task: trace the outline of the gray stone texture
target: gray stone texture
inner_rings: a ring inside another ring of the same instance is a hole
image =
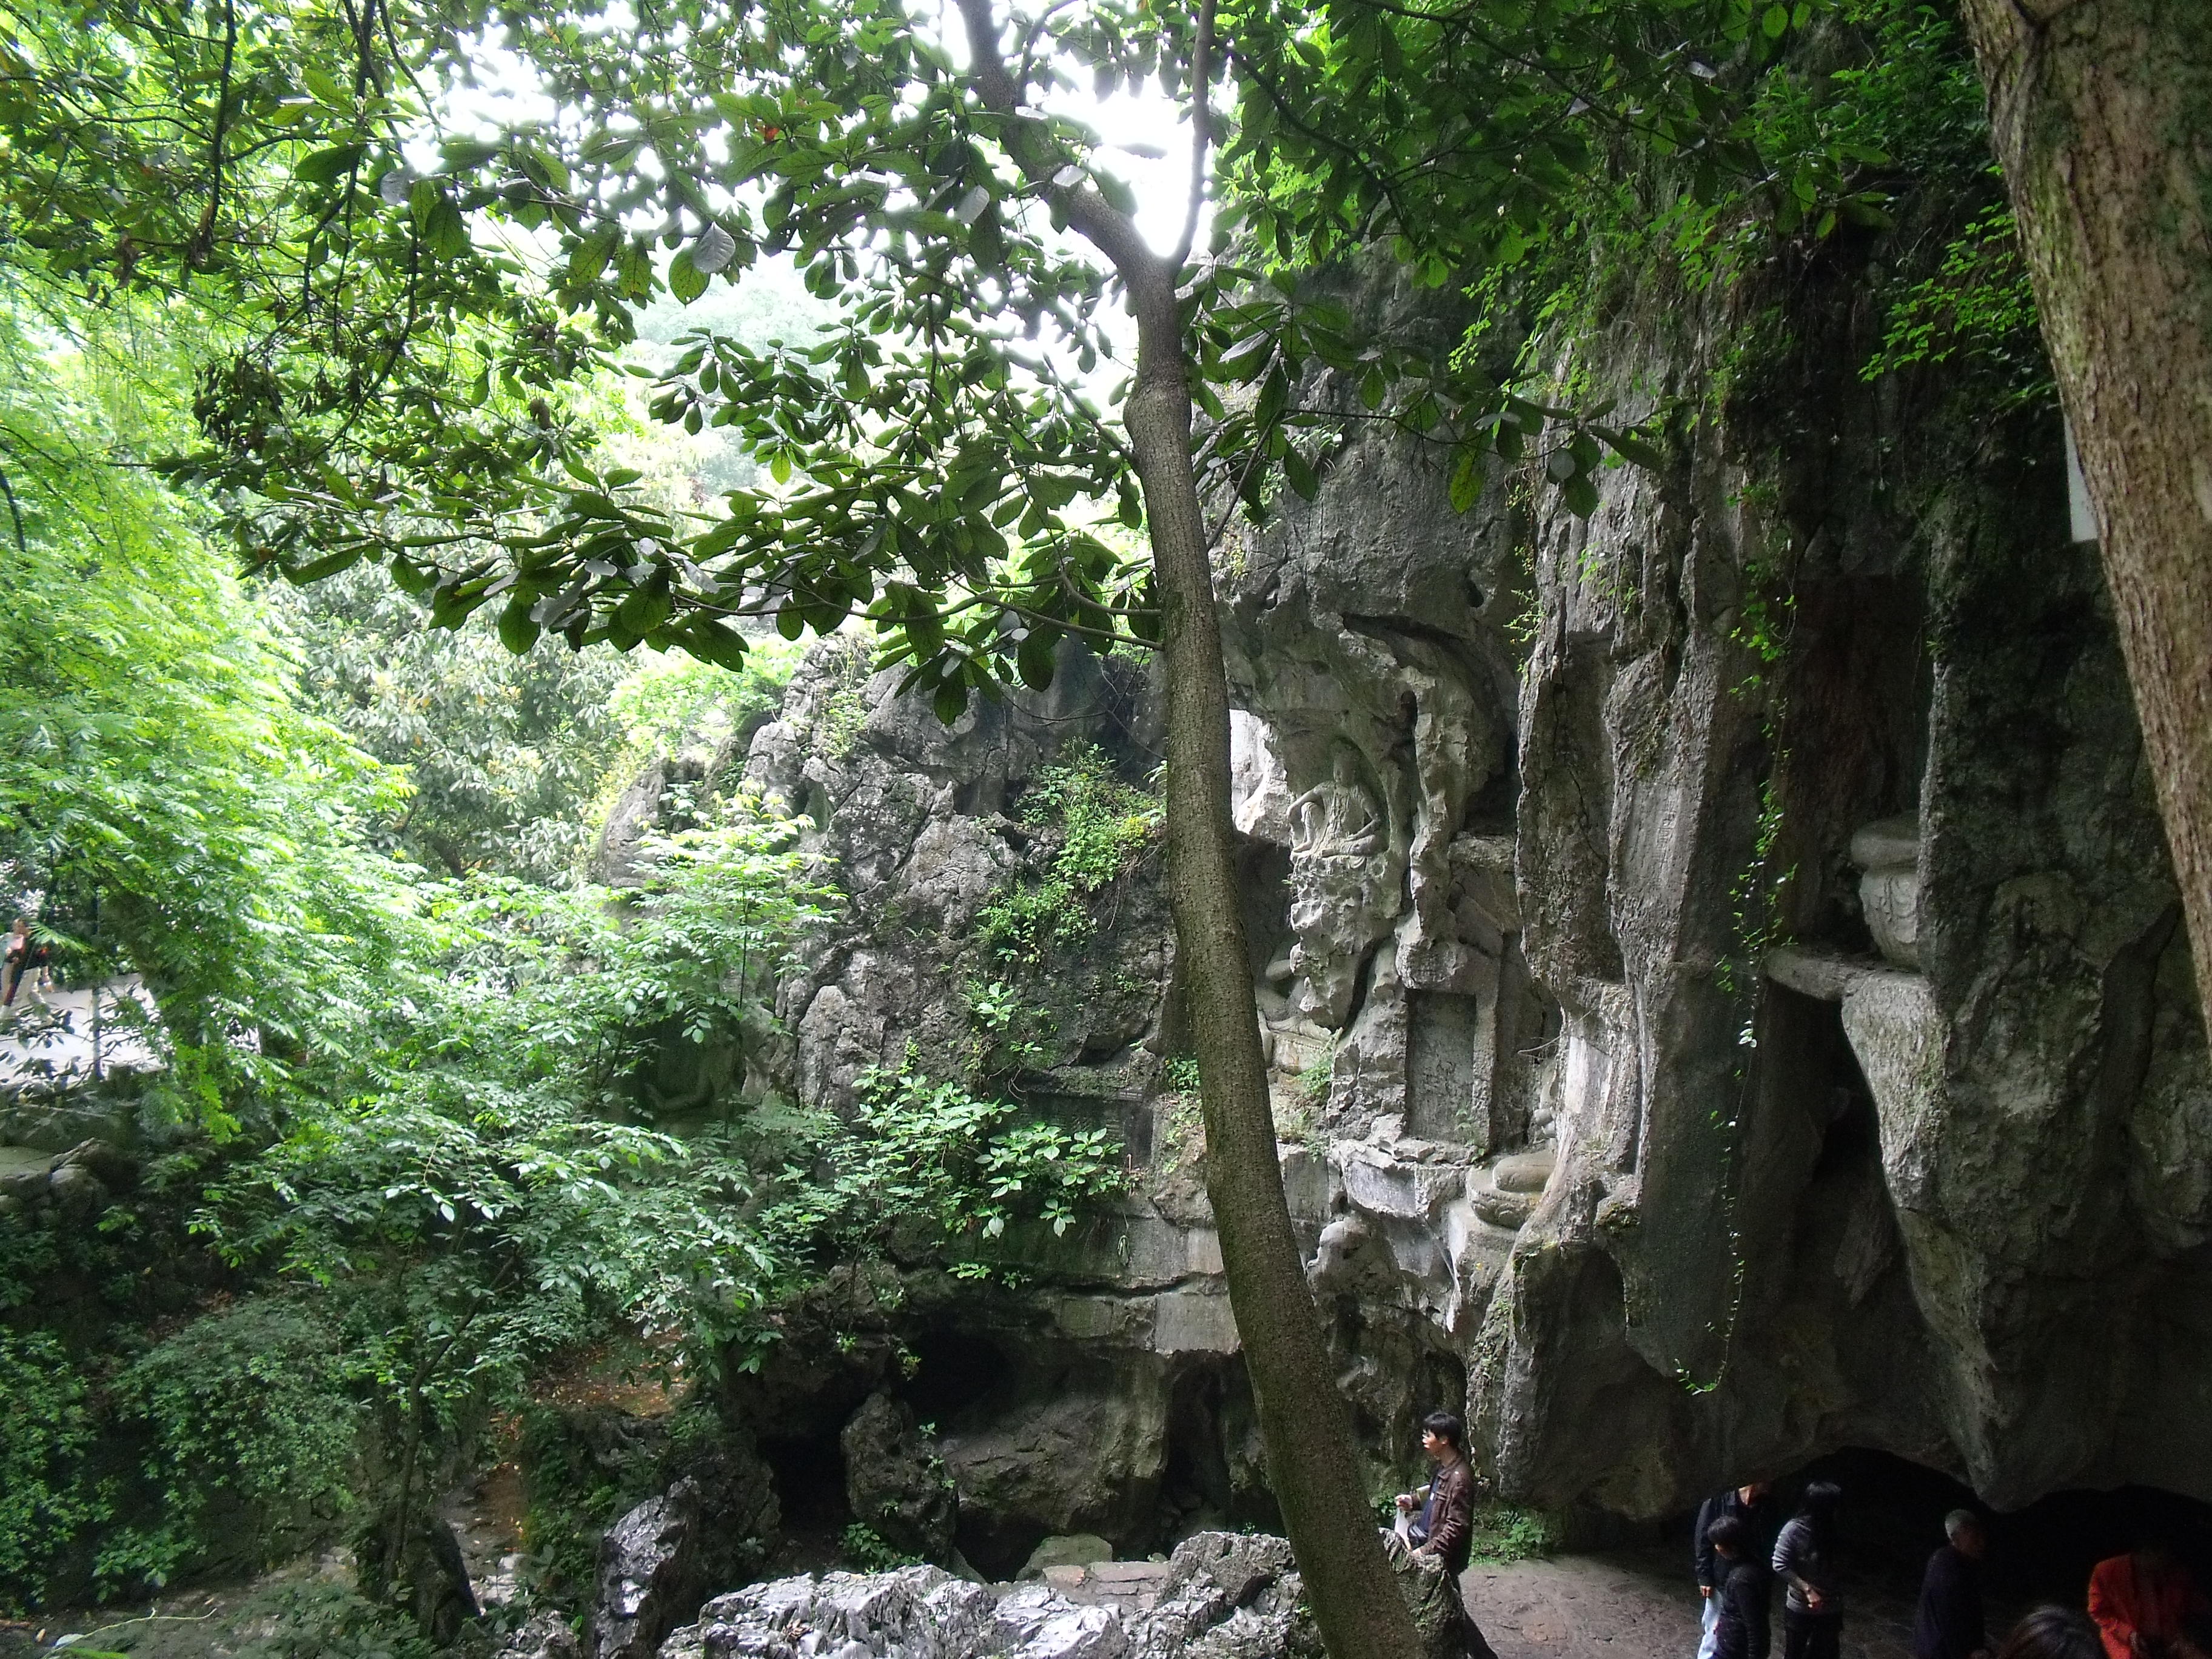
[[[925,1565],[873,1575],[839,1573],[787,1578],[747,1587],[706,1603],[696,1623],[674,1632],[659,1651],[665,1659],[1320,1659],[1321,1646],[1302,1601],[1302,1585],[1284,1540],[1263,1536],[1200,1534],[1185,1541],[1163,1569],[1115,1577],[1105,1567],[1092,1570],[1100,1581],[1088,1594],[1064,1595],[1048,1583],[984,1587]]]
[[[1876,1447],[1955,1474],[2005,1507],[2061,1486],[2134,1480],[2212,1495],[2212,1087],[2172,884],[2094,550],[2067,544],[2056,427],[2030,410],[1977,426],[1936,395],[1859,381],[1871,312],[1843,271],[1790,285],[1756,274],[1660,326],[1631,305],[1592,365],[1629,420],[1696,398],[1661,470],[1609,469],[1586,521],[1529,476],[1500,468],[1471,513],[1449,510],[1443,459],[1369,429],[1330,458],[1316,498],[1227,537],[1219,556],[1252,971],[1294,1220],[1378,1490],[1401,1484],[1423,1413],[1464,1404],[1485,1476],[1500,1498],[1650,1518],[1844,1446]],[[1129,1146],[1132,1192],[1066,1236],[1009,1238],[1024,1287],[878,1297],[877,1358],[858,1366],[789,1339],[773,1364],[838,1384],[841,1413],[887,1386],[890,1346],[927,1333],[988,1347],[991,1364],[934,1413],[968,1557],[1011,1572],[1043,1536],[1086,1530],[1141,1553],[1219,1517],[1267,1519],[1262,1464],[1206,1203],[1194,1104],[1179,1096],[1172,944],[1155,859],[1132,872],[1091,939],[1016,988],[1046,1009],[1036,1055],[1001,1081],[1061,1120],[1112,1125]],[[1023,790],[1071,742],[1098,742],[1135,779],[1157,755],[1158,696],[1141,665],[1074,657],[1049,690],[975,708],[948,732],[842,641],[817,651],[745,763],[750,780],[816,823],[812,841],[849,904],[782,991],[789,1085],[808,1103],[842,1110],[865,1069],[913,1059],[940,1076],[976,1065],[977,918],[1049,851],[1020,817]],[[762,1435],[799,1434],[806,1389],[769,1381],[754,1392]]]

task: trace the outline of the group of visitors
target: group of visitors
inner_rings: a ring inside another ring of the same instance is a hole
[[[1784,1659],[1837,1659],[1844,1610],[1836,1571],[1835,1520],[1842,1490],[1832,1482],[1815,1481],[1808,1487],[1796,1515],[1783,1522],[1778,1504],[1765,1483],[1750,1483],[1720,1494],[1701,1506],[1697,1524],[1696,1573],[1702,1601],[1699,1659],[1765,1659],[1771,1649],[1770,1605],[1774,1578],[1784,1583]]]
[[[45,990],[51,987],[51,956],[49,945],[32,936],[28,917],[17,915],[0,947],[0,1007],[12,1006],[24,978],[33,978],[35,989]]]
[[[1694,1567],[1702,1606],[1699,1659],[1765,1659],[1771,1650],[1770,1613],[1773,1581],[1783,1581],[1784,1659],[1837,1659],[1845,1611],[1837,1572],[1836,1521],[1843,1494],[1833,1482],[1816,1480],[1807,1487],[1794,1515],[1784,1522],[1768,1485],[1754,1482],[1723,1492],[1700,1506],[1694,1531]],[[2061,1607],[2041,1607],[2021,1620],[1995,1652],[1995,1659],[2212,1659],[2212,1608],[2164,1540],[2147,1534],[2131,1552],[2097,1563],[2087,1584],[2087,1613]],[[1945,1542],[1931,1554],[1924,1571],[1911,1637],[1915,1659],[1992,1659],[1983,1602],[1980,1568],[1988,1547],[1987,1527],[1974,1511],[1959,1508],[1944,1517]]]

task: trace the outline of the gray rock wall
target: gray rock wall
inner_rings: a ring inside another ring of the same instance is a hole
[[[1465,1402],[1501,1496],[1649,1517],[1846,1445],[1881,1448],[1960,1475],[2001,1506],[2066,1485],[2139,1480],[2211,1498],[2212,1088],[2172,889],[2094,550],[2067,544],[2056,417],[2044,410],[1963,421],[1956,386],[1857,380],[1874,315],[1838,267],[1757,274],[1662,330],[1632,301],[1590,362],[1633,416],[1676,400],[1670,465],[1607,472],[1592,518],[1572,519],[1531,478],[1501,474],[1469,514],[1449,511],[1441,462],[1369,434],[1330,461],[1319,495],[1221,551],[1255,980],[1292,1202],[1380,1490],[1424,1411]],[[1133,869],[1090,939],[1016,988],[1049,1013],[1006,1082],[1042,1110],[1119,1127],[1138,1176],[1127,1202],[1076,1237],[1024,1243],[1030,1286],[998,1300],[921,1299],[906,1316],[999,1353],[1002,1374],[959,1395],[937,1426],[960,1500],[962,1547],[1011,1560],[1046,1531],[1101,1531],[1127,1550],[1266,1499],[1186,1102],[1176,1094],[1173,955],[1155,861]],[[747,775],[817,825],[850,912],[784,990],[791,1085],[811,1103],[842,1106],[868,1066],[974,1066],[980,1051],[978,916],[1043,855],[1018,804],[1038,770],[1074,742],[1100,744],[1132,780],[1157,757],[1157,700],[1143,665],[1077,659],[1048,692],[975,708],[948,732],[842,645],[818,652],[751,751]],[[836,1424],[888,1376],[880,1364],[810,1400]]]

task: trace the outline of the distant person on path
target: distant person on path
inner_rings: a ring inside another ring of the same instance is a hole
[[[2130,1553],[2100,1561],[2093,1570],[2088,1588],[2088,1611],[2100,1632],[2108,1659],[2162,1659],[2175,1638],[2181,1634],[2185,1620],[2212,1610],[2165,1540],[2153,1536],[2143,1539]]]
[[[1760,1633],[1758,1651],[1765,1653],[1771,1642],[1766,1632],[1771,1583],[1769,1565],[1780,1517],[1768,1484],[1753,1482],[1729,1489],[1706,1500],[1699,1508],[1693,1534],[1693,1566],[1701,1601],[1701,1638],[1698,1659],[1713,1659],[1722,1571],[1709,1535],[1713,1522],[1729,1516],[1742,1522],[1747,1537],[1738,1554],[1755,1572],[1759,1580]]]
[[[22,980],[31,965],[32,944],[27,918],[18,915],[4,939],[4,959],[0,959],[0,1007],[11,1006]]]
[[[2090,1619],[2075,1609],[2047,1605],[2032,1611],[2019,1622],[1998,1650],[1996,1659],[2104,1659],[2098,1628]]]
[[[1986,1533],[1980,1518],[1971,1510],[1959,1508],[1944,1517],[1947,1542],[1932,1553],[1925,1571],[1914,1625],[1913,1646],[1915,1659],[1987,1659],[1988,1647],[1979,1566],[1986,1549]]]
[[[1837,1570],[1836,1512],[1841,1503],[1842,1489],[1832,1481],[1815,1480],[1807,1488],[1796,1514],[1780,1529],[1772,1557],[1773,1571],[1785,1585],[1784,1659],[1838,1659],[1843,1617]]]
[[[1452,1413],[1437,1412],[1423,1420],[1423,1449],[1437,1467],[1425,1494],[1403,1493],[1395,1499],[1401,1516],[1401,1529],[1385,1534],[1386,1548],[1400,1574],[1401,1589],[1431,1656],[1468,1656],[1468,1659],[1495,1659],[1492,1650],[1465,1607],[1459,1578],[1469,1564],[1473,1538],[1474,1474],[1468,1459],[1463,1424]],[[1419,1504],[1419,1519],[1406,1519]]]
[[[1752,1547],[1753,1536],[1750,1524],[1739,1515],[1723,1514],[1711,1522],[1702,1534],[1715,1564],[1718,1578],[1705,1602],[1713,1611],[1711,1627],[1713,1659],[1767,1659],[1771,1646],[1768,1612],[1770,1577],[1764,1561]]]

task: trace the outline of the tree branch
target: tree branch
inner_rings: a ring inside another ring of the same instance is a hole
[[[1179,271],[1190,255],[1205,196],[1206,169],[1212,137],[1210,88],[1215,40],[1217,0],[1202,0],[1197,28],[1191,74],[1194,96],[1191,166],[1185,221],[1181,234],[1166,263],[1172,270]]]

